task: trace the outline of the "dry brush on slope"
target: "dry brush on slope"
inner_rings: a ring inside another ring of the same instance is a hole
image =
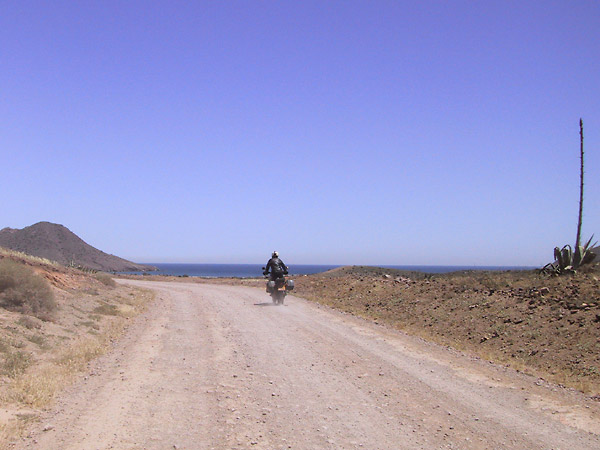
[[[0,288],[4,287],[0,299],[3,303],[0,307],[0,412],[0,449],[5,448],[11,440],[15,439],[28,422],[36,419],[40,409],[52,401],[58,391],[86,367],[87,363],[110,348],[112,340],[121,333],[130,318],[142,311],[146,303],[153,298],[151,293],[116,285],[107,274],[87,275],[78,270],[66,268],[42,259],[0,249]],[[44,308],[39,309],[40,293],[48,296]]]

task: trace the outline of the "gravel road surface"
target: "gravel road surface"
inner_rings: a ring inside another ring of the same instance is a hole
[[[283,306],[273,306],[268,295],[260,289],[235,286],[120,280],[118,282],[156,290],[157,302],[135,321],[109,354],[95,361],[79,381],[70,386],[18,447],[30,449],[116,449],[120,450],[147,449],[370,449],[600,449],[600,404],[575,392],[552,386],[540,380],[503,368],[289,295]]]

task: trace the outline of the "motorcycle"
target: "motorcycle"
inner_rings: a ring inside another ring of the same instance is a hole
[[[266,286],[266,292],[270,294],[272,298],[273,304],[278,305],[283,304],[285,296],[286,296],[288,291],[294,290],[294,281],[288,278],[283,274],[278,275],[275,279],[269,279],[270,277],[268,274],[263,276],[269,280]],[[263,274],[266,268],[263,267]]]

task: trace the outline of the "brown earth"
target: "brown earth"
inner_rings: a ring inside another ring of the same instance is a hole
[[[157,269],[153,267],[135,263],[113,255],[108,254],[89,245],[63,225],[46,222],[39,223],[20,229],[5,228],[0,231],[0,247],[47,259],[65,265],[75,266],[83,268],[110,272],[133,271],[149,271]]]
[[[413,273],[366,267],[345,267],[324,273],[296,278],[296,295],[384,324],[469,353],[496,362],[581,390],[600,399],[600,273],[600,262],[583,267],[575,276],[547,277],[535,271],[481,272],[476,271],[441,274]]]

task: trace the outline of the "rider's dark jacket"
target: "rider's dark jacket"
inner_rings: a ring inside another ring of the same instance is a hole
[[[277,257],[272,257],[268,262],[266,266],[264,271],[265,275],[269,273],[269,269],[271,272],[271,278],[275,278],[284,274],[288,274],[288,267],[284,264],[282,260]]]

